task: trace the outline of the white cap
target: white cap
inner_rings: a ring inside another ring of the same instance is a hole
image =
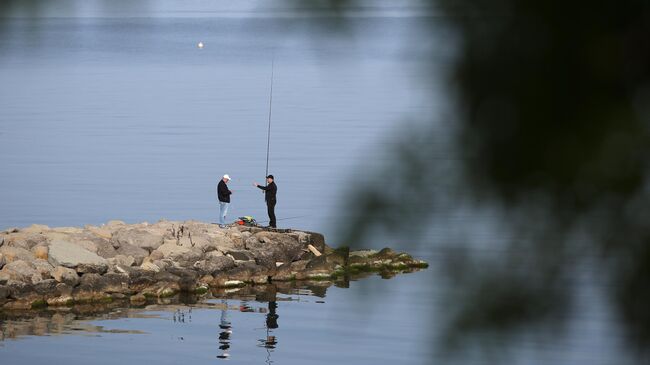
[[[223,177],[223,179],[231,180],[231,179],[228,174],[225,174]]]

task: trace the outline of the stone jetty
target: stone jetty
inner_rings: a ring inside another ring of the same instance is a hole
[[[428,266],[426,262],[415,259],[405,253],[397,253],[390,249],[351,251],[347,248],[333,248],[327,245],[322,234],[297,230],[267,230],[259,227],[239,226],[221,228],[217,225],[195,221],[161,221],[154,223],[127,224],[120,221],[111,221],[101,226],[69,227],[52,228],[42,225],[0,231],[0,310],[6,311],[108,303],[119,300],[141,305],[152,299],[172,297],[181,293],[203,294],[211,290],[296,281],[328,281],[347,280],[350,275],[366,272],[378,272],[386,275],[417,270]]]

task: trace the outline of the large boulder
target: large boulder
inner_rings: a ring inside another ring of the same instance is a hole
[[[112,266],[120,265],[128,267],[135,265],[136,261],[134,257],[130,256],[120,255],[116,255],[115,257],[111,258],[108,259],[109,265]]]
[[[60,283],[64,283],[72,287],[76,286],[79,282],[79,276],[75,270],[61,266],[57,266],[52,272],[52,276],[56,281]]]
[[[255,258],[268,263],[262,266],[269,266],[271,261],[285,263],[294,261],[299,259],[303,252],[304,246],[294,237],[284,234],[273,232],[264,231],[255,234],[246,241],[246,248],[254,254]]]
[[[89,267],[93,266],[98,267],[104,267],[103,271],[105,272],[107,267],[107,260],[88,250],[67,241],[55,240],[50,245],[48,262],[55,266],[62,266],[70,268],[77,268],[80,264]]]
[[[16,260],[6,264],[0,272],[0,276],[4,277],[4,280],[12,280],[17,282],[26,283],[31,283],[31,284],[39,282],[43,280],[43,278],[40,272],[32,263],[20,260]]]
[[[35,246],[39,245],[43,245],[47,244],[47,237],[39,233],[27,232],[22,230],[18,233],[12,234],[5,238],[5,242],[4,245],[14,247],[21,248],[29,251]]]
[[[143,263],[144,258],[148,256],[149,252],[146,250],[136,246],[126,243],[122,243],[116,251],[117,255],[122,255],[128,257],[132,257],[135,261],[135,265],[139,265]]]
[[[46,232],[50,230],[50,227],[46,225],[34,224],[26,228],[23,228],[19,231],[22,233],[38,233],[38,234]]]
[[[113,231],[117,229],[113,230],[107,227],[85,226],[86,230],[98,237],[108,240],[112,238]]]
[[[225,271],[234,267],[236,262],[231,258],[226,256],[220,256],[218,257],[214,257],[209,260],[201,260],[196,262],[193,266],[196,269],[203,275],[207,274],[212,275],[216,273]]]
[[[111,240],[114,246],[118,247],[124,244],[129,244],[141,248],[150,252],[160,247],[163,243],[163,235],[153,233],[147,230],[141,229],[122,229],[113,233]]]
[[[30,262],[34,260],[35,256],[31,252],[24,248],[5,245],[0,248],[0,252],[5,258],[6,262],[21,261],[26,261]]]
[[[37,259],[32,262],[32,264],[40,274],[43,279],[48,279],[52,278],[51,273],[54,268],[47,260],[41,259]]]

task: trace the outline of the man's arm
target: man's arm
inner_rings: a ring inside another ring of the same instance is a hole
[[[260,184],[254,183],[254,187],[255,186],[260,189],[265,191],[269,188],[268,187],[259,185]]]

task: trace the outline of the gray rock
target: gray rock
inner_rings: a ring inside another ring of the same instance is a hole
[[[74,287],[65,283],[58,283],[56,286],[56,293],[60,296],[69,296],[71,295]]]
[[[94,253],[72,243],[60,240],[54,240],[50,246],[48,261],[55,266],[63,266],[71,268],[76,268],[79,264],[94,265],[107,265],[107,260]]]
[[[55,268],[46,260],[41,259],[37,259],[32,262],[32,263],[43,279],[48,279],[52,278],[51,273],[51,271]]]
[[[116,255],[115,257],[111,258],[108,259],[109,265],[112,266],[121,265],[129,267],[135,265],[136,261],[134,257],[122,255]]]
[[[40,273],[33,264],[22,260],[18,260],[6,264],[0,272],[3,276],[9,280],[12,280],[24,283],[35,283],[41,281],[42,277]]]
[[[4,285],[0,285],[0,299],[4,299],[8,297],[10,293],[10,288]]]
[[[47,244],[47,238],[41,234],[37,234],[21,231],[20,233],[11,235],[6,238],[5,241],[5,246],[17,247],[22,248],[29,251],[33,247],[39,245],[43,245]]]
[[[93,273],[101,274],[99,275],[106,273],[108,269],[108,263],[93,264],[81,263],[76,267],[76,271],[80,274]]]
[[[102,292],[104,283],[101,275],[94,273],[89,273],[81,276],[79,284],[73,291],[73,293],[88,292]]]
[[[350,251],[349,255],[352,259],[352,257],[357,257],[366,258],[370,256],[375,255],[379,252],[378,251],[369,249],[364,250]]]
[[[161,268],[152,262],[145,262],[139,267],[147,271],[158,272],[162,271],[161,270]]]
[[[148,231],[140,229],[122,229],[114,233],[111,240],[118,243],[119,245],[128,244],[144,249],[150,252],[158,248],[163,244],[163,236],[161,235],[154,234]]]
[[[32,262],[36,257],[29,251],[23,248],[5,245],[0,248],[0,252],[5,258],[6,262],[19,261],[17,260]]]
[[[225,252],[227,253],[225,254],[232,256],[233,259],[239,261],[251,261],[255,259],[254,255],[251,251],[241,250],[230,250]]]
[[[56,292],[56,285],[58,284],[56,280],[52,279],[47,279],[34,284],[34,291],[38,294],[43,295],[52,294]]]
[[[161,253],[164,258],[169,258],[175,256],[182,255],[190,251],[191,247],[181,246],[171,242],[168,242],[161,246],[157,249],[155,255],[158,257]],[[154,254],[154,252],[151,253]]]
[[[185,267],[190,267],[197,261],[201,260],[204,254],[203,250],[195,247],[190,247],[180,246],[170,243],[166,243],[158,248],[157,251],[160,251],[166,259],[171,259],[179,265]]]
[[[252,252],[256,259],[275,264],[275,262],[291,262],[299,259],[302,254],[304,247],[297,239],[288,235],[274,232],[263,231],[256,234],[246,241],[246,247]],[[263,266],[271,266],[266,264]]]
[[[225,256],[218,256],[220,257],[215,257],[208,260],[201,260],[196,262],[193,266],[196,269],[202,274],[207,274],[211,275],[215,273],[222,272],[234,267],[235,263],[233,259],[229,257]]]
[[[55,280],[60,283],[64,283],[72,287],[76,286],[79,282],[79,277],[76,271],[72,269],[60,266],[58,266],[52,271],[52,275]]]
[[[139,247],[126,243],[122,243],[117,250],[117,254],[129,257],[132,257],[135,261],[135,265],[139,265],[143,263],[144,258],[150,255],[148,251]]]
[[[130,292],[128,285],[129,278],[128,275],[115,273],[108,273],[102,276],[102,282],[103,291],[107,293],[126,293]]]

